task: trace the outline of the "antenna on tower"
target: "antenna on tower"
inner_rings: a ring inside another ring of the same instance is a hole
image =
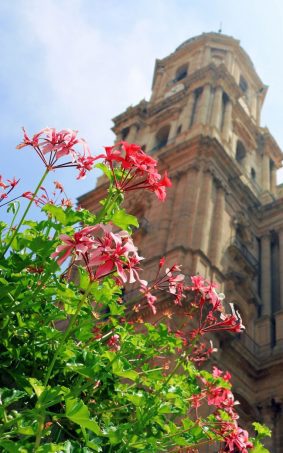
[[[218,28],[218,33],[222,33],[222,22],[220,22],[219,29]]]

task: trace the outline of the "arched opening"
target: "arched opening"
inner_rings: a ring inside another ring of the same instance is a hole
[[[121,132],[121,139],[122,141],[126,140],[127,137],[129,133],[130,129],[130,127],[126,127],[122,129]]]
[[[256,172],[254,168],[252,166],[251,171],[251,177],[253,181],[256,181]]]
[[[239,86],[241,90],[244,94],[247,94],[248,88],[248,84],[247,82],[242,75],[240,77]]]
[[[183,65],[177,69],[174,81],[177,82],[181,80],[182,80],[187,77],[188,71],[188,65]]]
[[[236,150],[236,160],[238,163],[242,163],[246,156],[246,150],[243,144],[240,140],[238,140]]]
[[[176,131],[176,135],[179,135],[181,133],[182,129],[182,125],[179,125]]]
[[[156,143],[154,149],[155,150],[157,150],[165,146],[166,146],[167,142],[168,142],[168,138],[170,130],[170,125],[166,125],[159,129],[159,130],[156,135]]]
[[[223,91],[222,102],[222,106],[221,123],[221,130],[223,130],[225,117],[226,111],[227,106],[229,99],[228,95],[224,92]]]

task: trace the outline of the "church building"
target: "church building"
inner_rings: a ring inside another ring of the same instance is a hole
[[[262,421],[272,429],[273,435],[268,446],[273,453],[283,450],[283,210],[283,187],[276,185],[276,170],[281,167],[283,154],[267,127],[261,127],[260,116],[267,89],[257,73],[250,58],[236,39],[219,33],[205,33],[186,41],[165,58],[156,60],[152,85],[152,94],[149,101],[143,100],[136,106],[131,106],[113,119],[116,141],[124,140],[141,145],[146,152],[158,159],[160,172],[167,170],[173,186],[168,189],[166,203],[160,203],[148,192],[140,192],[126,200],[127,210],[139,218],[140,228],[136,235],[136,241],[142,255],[151,258],[143,263],[143,278],[149,280],[162,255],[170,262],[182,264],[182,272],[191,275],[199,274],[217,283],[229,302],[233,302],[241,314],[246,330],[242,335],[227,335],[218,339],[216,359],[221,367],[232,372],[234,393],[241,404],[242,427],[248,427],[250,420]],[[104,177],[100,177],[96,188],[78,199],[82,207],[95,211],[108,186]]]

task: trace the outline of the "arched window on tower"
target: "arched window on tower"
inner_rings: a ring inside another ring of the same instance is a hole
[[[243,95],[247,95],[248,89],[248,84],[244,77],[241,75],[240,77],[239,86],[242,91],[245,94]]]
[[[175,76],[174,82],[177,82],[182,80],[187,77],[188,73],[188,65],[186,64],[187,65],[183,65],[177,69]]]
[[[156,143],[154,149],[155,151],[165,146],[166,146],[167,142],[168,142],[168,138],[170,130],[170,125],[166,125],[159,129],[159,130],[156,135],[156,139],[155,141]]]
[[[192,127],[196,120],[200,102],[201,98],[202,90],[203,92],[203,87],[198,87],[194,92],[194,98],[191,116],[190,120],[189,127]]]
[[[228,95],[224,92],[223,91],[222,100],[222,105],[221,122],[221,130],[223,130],[225,118],[226,109],[229,99]]]
[[[241,164],[242,164],[246,156],[246,150],[243,144],[240,140],[238,140],[236,150],[236,161]]]
[[[122,129],[121,132],[121,139],[122,141],[126,140],[127,137],[129,133],[130,129],[130,127],[126,127]]]

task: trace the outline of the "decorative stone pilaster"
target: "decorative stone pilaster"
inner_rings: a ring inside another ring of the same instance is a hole
[[[262,169],[262,185],[263,189],[269,191],[270,189],[270,160],[268,155],[264,154],[263,156]]]
[[[276,168],[274,164],[273,164],[270,171],[270,189],[272,193],[272,194],[276,195],[276,187],[277,183],[276,172]]]
[[[270,316],[271,312],[271,256],[270,233],[264,235],[261,239],[261,291],[262,307],[262,311],[261,315],[263,316],[265,315]]]
[[[187,106],[184,109],[182,113],[182,120],[185,126],[185,128],[189,128],[191,125],[193,110],[193,108],[195,100],[195,94],[196,93],[192,92],[189,94]]]
[[[195,225],[194,223],[193,246],[195,249],[199,249],[206,253],[206,251],[209,233],[211,220],[211,212],[210,207],[212,187],[212,174],[207,170],[203,172],[200,192],[196,214]]]
[[[261,297],[262,303],[261,316],[255,323],[255,331],[256,341],[261,347],[261,352],[265,354],[270,350],[271,344],[271,317],[270,319],[271,310],[271,257],[270,234],[268,233],[261,237]]]
[[[204,50],[203,59],[203,65],[205,66],[209,64],[211,59],[211,50],[209,46],[206,46]]]
[[[179,211],[177,217],[176,234],[175,245],[181,245],[185,247],[192,247],[192,225],[194,220],[195,210],[195,205],[197,197],[197,185],[198,169],[194,167],[194,168],[189,169],[188,173],[184,177],[184,183],[182,187],[182,200]]]
[[[175,138],[176,134],[177,124],[177,120],[172,120],[174,121],[171,121],[170,129],[168,139],[168,143],[169,143]]]
[[[222,108],[222,98],[223,92],[222,87],[218,86],[216,89],[214,96],[213,103],[211,119],[211,125],[217,128],[218,129],[220,129],[221,118]]]
[[[280,350],[281,352],[283,349],[283,229],[280,229],[278,233],[279,239],[279,271],[280,293],[280,305],[279,309],[275,314],[275,321],[276,343],[276,349]]]
[[[232,102],[229,100],[228,99],[225,110],[223,126],[223,130],[222,135],[223,133],[223,139],[227,142],[229,141],[230,135],[232,131]]]
[[[222,245],[223,231],[223,223],[225,207],[225,192],[223,187],[218,183],[217,188],[215,204],[213,211],[212,222],[210,233],[210,240],[209,257],[211,261],[215,266],[219,268],[220,264],[221,256]]]
[[[199,116],[197,120],[197,123],[205,125],[207,122],[208,111],[211,93],[211,88],[209,84],[206,84],[204,88],[201,97],[199,112]]]
[[[137,136],[138,126],[136,124],[132,124],[134,125],[131,125],[130,130],[126,139],[127,141],[127,142],[131,143],[135,143]]]

